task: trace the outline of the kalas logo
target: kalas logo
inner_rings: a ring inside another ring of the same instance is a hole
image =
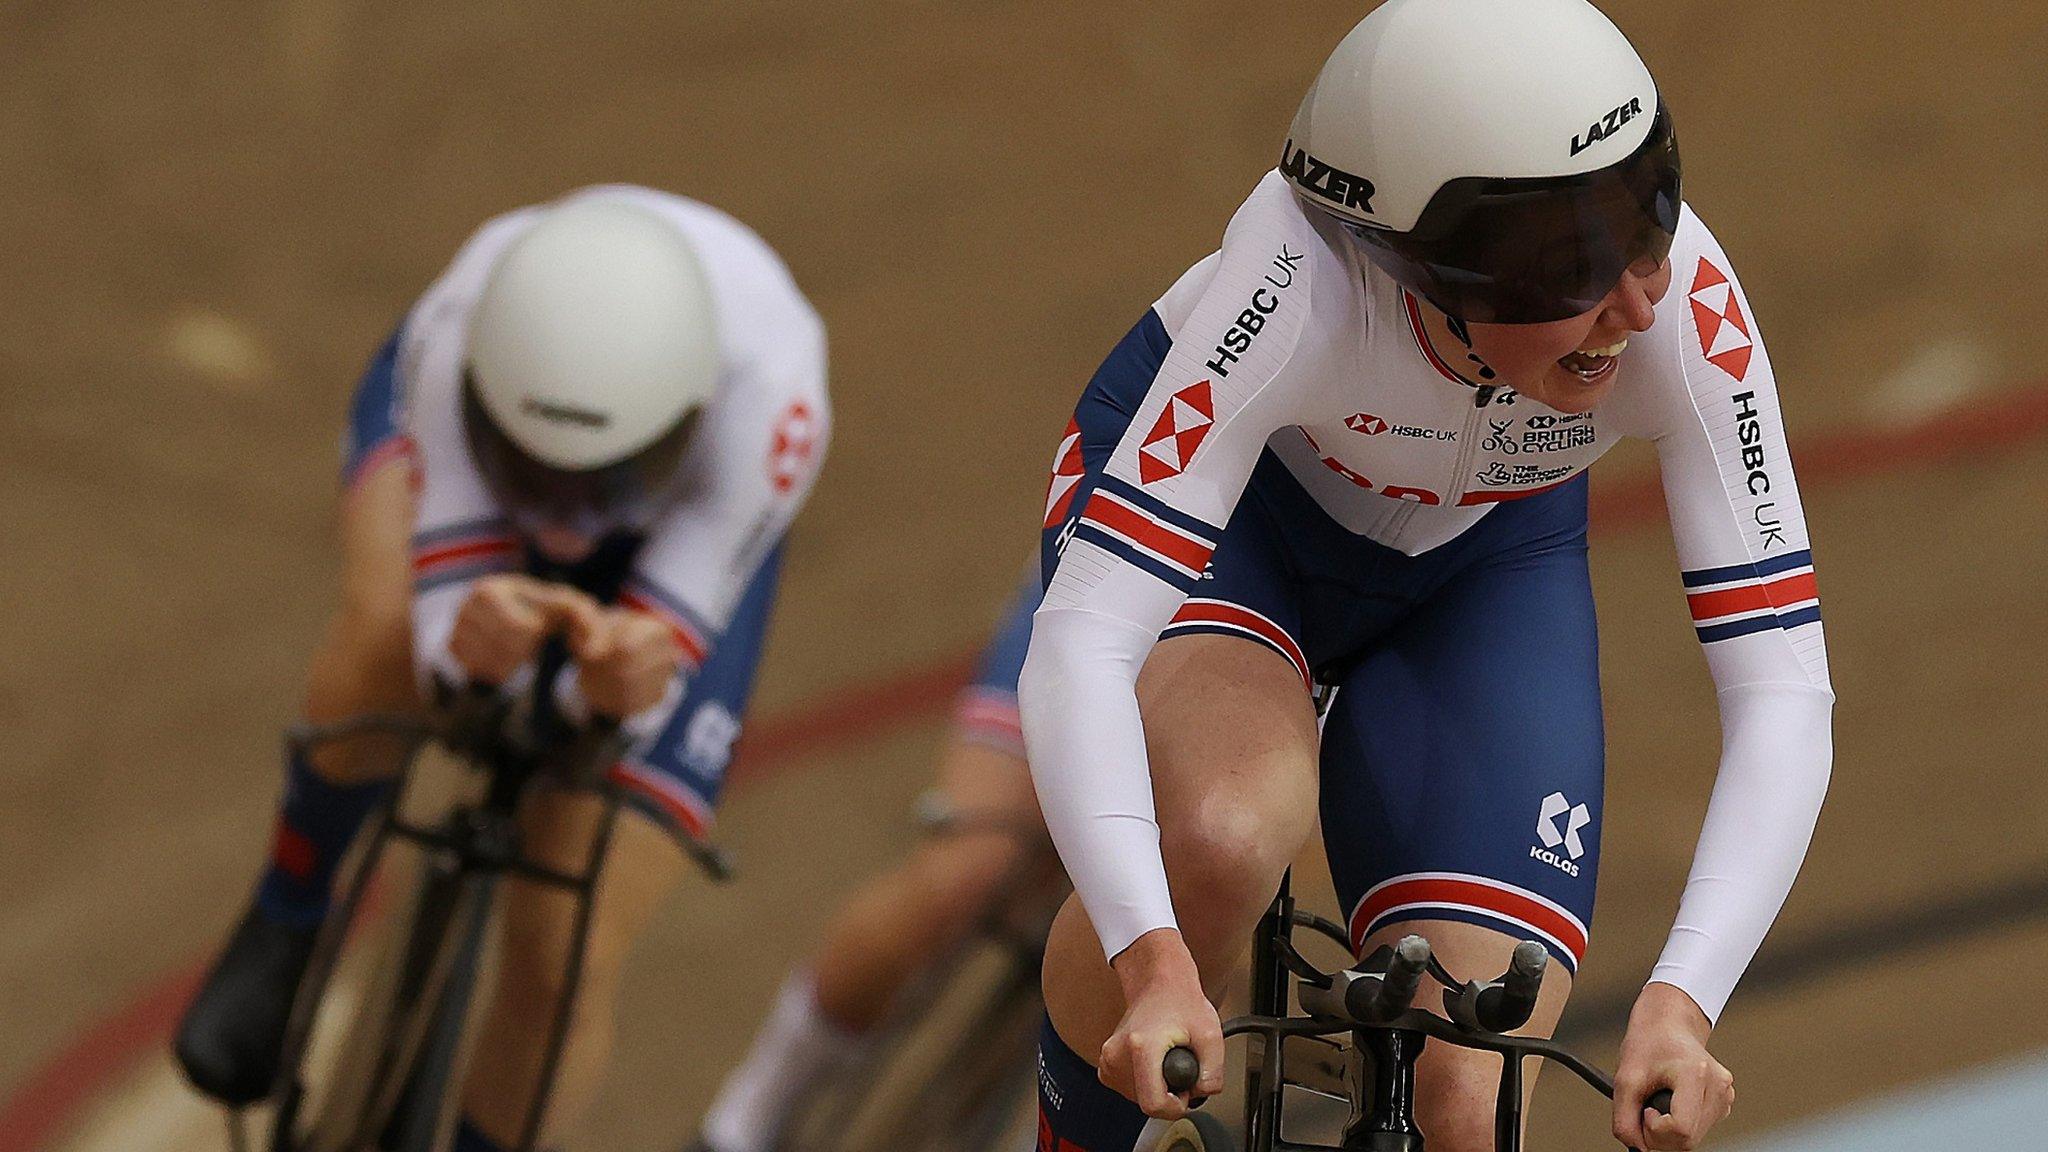
[[[1341,207],[1372,215],[1371,197],[1377,192],[1372,182],[1366,178],[1339,170],[1310,155],[1305,148],[1297,148],[1290,139],[1283,150],[1282,174],[1290,181],[1310,193]]]

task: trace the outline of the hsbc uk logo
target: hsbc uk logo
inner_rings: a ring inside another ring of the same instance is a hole
[[[1580,867],[1577,861],[1585,855],[1585,848],[1579,833],[1591,823],[1589,807],[1583,803],[1572,805],[1562,792],[1553,792],[1542,799],[1535,833],[1541,844],[1530,848],[1529,856],[1574,877],[1579,875]],[[1560,846],[1565,851],[1562,857],[1556,851]]]
[[[1210,381],[1205,379],[1173,394],[1140,446],[1138,462],[1141,482],[1147,484],[1180,475],[1192,461],[1196,453],[1215,423]]]
[[[1373,414],[1360,412],[1346,417],[1343,423],[1347,428],[1362,435],[1375,436],[1389,433],[1399,437],[1415,438],[1439,441],[1455,441],[1458,435],[1457,430],[1437,429],[1420,426],[1391,423]]]
[[[1688,297],[1703,356],[1738,382],[1743,380],[1750,363],[1754,342],[1749,323],[1742,311],[1729,278],[1705,258],[1701,258]]]
[[[1080,441],[1081,437],[1077,418],[1070,419],[1056,454],[1054,466],[1049,482],[1043,527],[1049,529],[1066,518],[1077,488],[1085,474],[1085,464]]]

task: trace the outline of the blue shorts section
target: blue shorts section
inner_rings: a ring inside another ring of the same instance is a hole
[[[623,787],[629,803],[668,826],[699,835],[708,830],[750,699],[779,582],[783,550],[779,544],[762,564],[747,587],[727,628],[716,640],[704,664],[686,679],[683,700],[653,742],[615,769],[612,779]]]
[[[381,462],[410,451],[410,440],[403,427],[403,393],[397,372],[397,357],[401,331],[394,331],[366,367],[351,401],[343,445],[342,488],[348,491]]]
[[[1016,689],[1029,646],[1032,616],[1043,594],[1035,563],[1004,609],[997,630],[983,651],[971,681],[960,697],[954,717],[954,738],[983,745],[1023,758],[1024,748]]]
[[[1307,681],[1336,688],[1323,728],[1321,809],[1328,858],[1356,945],[1377,928],[1411,919],[1459,919],[1544,943],[1557,958],[1574,968],[1585,947],[1597,870],[1604,755],[1595,619],[1586,559],[1587,483],[1584,475],[1551,491],[1499,505],[1457,539],[1414,558],[1351,533],[1328,517],[1270,453],[1260,461],[1201,579],[1164,635],[1223,634],[1260,643],[1285,657]],[[1155,376],[1170,341],[1156,316],[1148,313],[1098,371],[1077,408],[1086,475],[1065,522],[1045,532],[1046,572],[1100,470]]]

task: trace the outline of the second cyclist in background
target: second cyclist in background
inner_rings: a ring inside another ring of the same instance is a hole
[[[314,659],[304,713],[310,721],[421,708],[433,692],[473,685],[530,692],[539,654],[558,643],[568,666],[538,703],[574,722],[599,715],[621,721],[635,744],[611,772],[641,818],[623,818],[611,842],[565,1061],[552,1100],[557,1123],[589,1101],[608,1054],[615,987],[626,951],[685,864],[670,829],[704,830],[741,724],[778,578],[782,536],[807,495],[824,450],[828,420],[824,326],[773,251],[749,229],[709,206],[641,187],[591,188],[496,218],[477,230],[372,361],[352,404],[344,473],[342,605]],[[264,1098],[276,1077],[283,1031],[340,863],[361,824],[388,795],[402,750],[366,737],[290,761],[273,850],[252,902],[179,1029],[177,1058],[201,1090],[232,1105]],[[573,932],[571,904],[518,881],[508,891],[497,989],[472,1058],[456,1152],[490,1152],[511,1143],[536,1082]],[[565,866],[585,857],[600,802],[556,792],[535,796],[524,846],[539,860]]]

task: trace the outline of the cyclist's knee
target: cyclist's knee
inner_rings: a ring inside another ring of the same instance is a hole
[[[1430,1152],[1492,1152],[1495,1147],[1494,1120],[1500,1061],[1495,1055],[1441,1045],[1431,1046],[1442,1051],[1425,1054],[1436,1057],[1417,1075],[1416,1120],[1427,1136]]]
[[[1175,912],[1184,938],[1205,975],[1212,966],[1229,964],[1245,946],[1251,925],[1272,900],[1279,878],[1294,857],[1300,838],[1289,820],[1271,818],[1255,804],[1236,804],[1227,792],[1220,792],[1164,830],[1162,846],[1175,898]]]
[[[1013,838],[997,834],[978,834],[937,838],[921,846],[906,863],[905,874],[919,907],[920,915],[949,924],[966,922],[984,910],[996,896],[996,890],[1016,865],[1022,850]]]

